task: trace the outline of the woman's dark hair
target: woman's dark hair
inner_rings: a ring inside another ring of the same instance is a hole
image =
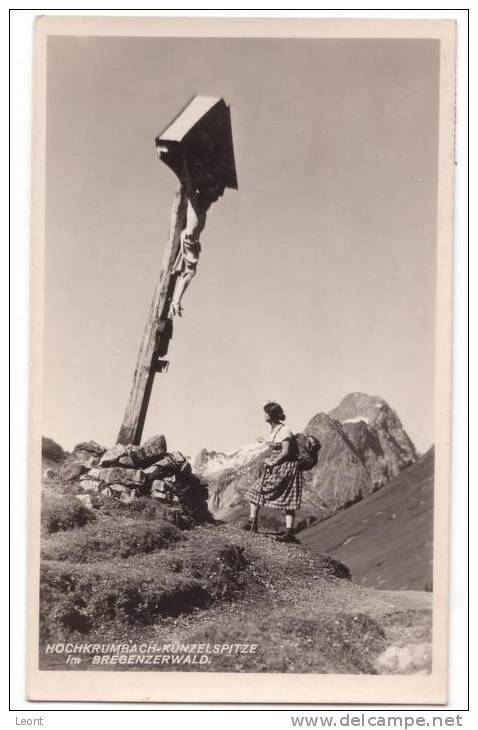
[[[264,407],[264,411],[272,418],[277,421],[285,421],[285,414],[282,408],[278,403],[274,402],[267,402]]]

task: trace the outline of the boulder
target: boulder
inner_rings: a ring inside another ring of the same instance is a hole
[[[147,480],[151,482],[156,479],[160,478],[163,474],[163,471],[161,467],[160,463],[154,464],[152,466],[144,468],[142,471],[146,476]]]
[[[120,497],[119,497],[122,502],[126,504],[130,504],[136,497],[136,492],[135,488],[130,490],[121,492]]]
[[[127,454],[127,447],[121,444],[117,444],[111,448],[106,451],[101,457],[99,462],[100,466],[105,467],[111,466],[117,464],[120,458]]]
[[[127,468],[135,468],[135,464],[133,458],[128,454],[119,458],[118,463],[121,466],[123,466]]]
[[[60,478],[65,482],[72,482],[77,480],[98,462],[100,456],[105,450],[94,441],[81,443],[76,445],[72,453],[68,455],[60,470]]]
[[[167,489],[165,484],[163,480],[154,479],[151,485],[151,496],[154,497],[166,498],[167,494]]]
[[[129,469],[115,466],[117,467],[112,467],[100,468],[98,476],[99,480],[109,485],[119,484],[127,486],[136,486],[145,484],[146,480],[146,476],[143,471],[136,469]]]
[[[166,454],[154,464],[144,469],[145,472],[152,478],[168,478],[173,476],[177,470],[177,464],[171,454]]]
[[[88,473],[83,475],[80,480],[92,479],[99,480],[100,478],[101,469],[97,467],[96,467],[89,469]]]
[[[167,446],[165,437],[161,434],[150,438],[140,446],[131,448],[130,455],[135,465],[138,467],[144,468],[150,466],[159,460],[167,451]]]
[[[126,485],[117,483],[119,484],[111,484],[109,485],[109,489],[113,492],[118,493],[122,493],[124,492],[129,494],[130,489]]]
[[[142,449],[150,456],[160,456],[167,452],[167,446],[165,437],[162,433],[151,437],[142,445]]]
[[[173,460],[175,465],[175,469],[176,473],[182,475],[180,476],[186,477],[190,475],[192,471],[191,464],[187,459],[181,452],[175,451],[170,454]]]
[[[164,455],[157,461],[150,466],[146,467],[142,470],[147,476],[148,480],[161,479],[165,479],[177,475],[186,478],[190,475],[192,471],[190,463],[181,452],[172,452]]]
[[[83,505],[89,509],[93,509],[93,505],[90,494],[82,495],[84,494],[78,494],[77,496],[76,494],[76,499],[80,501]]]
[[[63,482],[73,482],[78,480],[87,470],[84,464],[78,461],[68,459],[63,465],[60,470],[60,477]]]
[[[84,462],[88,461],[92,457],[101,457],[105,453],[106,449],[93,440],[86,442],[82,442],[76,445],[73,450],[72,455],[76,460]]]
[[[151,497],[157,499],[171,503],[179,502],[179,497],[175,494],[174,485],[171,481],[163,480],[153,480],[151,487]]]
[[[92,479],[81,479],[81,485],[82,489],[87,492],[100,492],[101,483],[100,481]]]

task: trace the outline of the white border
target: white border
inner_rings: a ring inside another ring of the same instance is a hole
[[[29,69],[31,54],[31,20],[36,13],[55,14],[51,11],[25,11],[19,16],[12,18],[13,61],[12,66],[16,84],[12,90],[12,108],[15,112],[12,130],[12,218],[14,247],[12,251],[12,305],[16,326],[12,336],[14,409],[12,415],[13,462],[15,466],[15,480],[12,503],[14,519],[12,523],[14,536],[13,553],[17,567],[24,555],[25,495],[26,472],[24,466],[26,447],[26,380],[28,353],[28,345],[25,337],[28,294],[27,280],[29,240],[28,216],[29,196],[25,182],[29,177],[30,74]],[[463,324],[466,320],[466,289],[463,285],[466,275],[466,258],[463,247],[464,222],[466,217],[466,172],[465,168],[466,140],[466,122],[462,112],[457,131],[457,149],[460,163],[457,170],[457,250],[455,258],[455,333],[457,340],[455,359],[453,484],[461,488],[453,490],[452,531],[453,546],[451,567],[452,571],[451,595],[452,619],[450,707],[464,707],[466,674],[463,670],[466,640],[465,624],[461,611],[466,591],[464,580],[463,538],[466,534],[463,484],[466,473],[466,449],[462,448],[467,436],[462,416],[466,411],[466,335]],[[25,703],[23,699],[23,656],[18,650],[20,638],[23,634],[23,624],[19,609],[24,605],[22,595],[25,573],[19,570],[12,583],[14,598],[21,598],[16,603],[12,628],[16,648],[13,657],[14,682],[12,696],[14,706],[33,709],[33,703]],[[458,11],[385,11],[381,8],[380,13],[347,11],[347,17],[453,17],[462,23],[461,29],[466,31],[466,13]],[[463,52],[463,34],[459,39],[458,74],[462,81],[466,76],[466,56]],[[342,12],[284,11],[283,15],[339,16]],[[459,109],[466,109],[466,90],[460,82],[458,88]],[[122,11],[116,9],[114,14],[157,15],[154,11]],[[164,15],[192,15],[191,11],[172,10]],[[78,15],[81,11],[69,11],[62,9],[56,12]],[[88,15],[109,13],[88,11]],[[261,11],[255,15],[264,16],[269,11]],[[244,15],[251,16],[253,11],[242,11]],[[42,710],[48,706],[41,703]]]

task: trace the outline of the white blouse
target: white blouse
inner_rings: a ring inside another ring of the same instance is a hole
[[[271,431],[271,442],[274,443],[288,439],[293,437],[292,432],[284,422],[273,428]]]

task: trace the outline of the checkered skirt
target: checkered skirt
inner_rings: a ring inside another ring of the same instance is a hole
[[[299,468],[296,459],[283,462],[278,465],[263,469],[253,484],[246,494],[246,499],[254,504],[265,505],[270,508],[285,510],[296,510],[300,508],[301,502],[303,482],[302,472]],[[271,444],[272,455],[281,450],[281,444]]]

